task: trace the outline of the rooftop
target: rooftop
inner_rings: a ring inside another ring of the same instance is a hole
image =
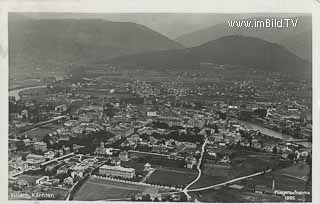
[[[120,166],[114,166],[104,165],[100,167],[100,169],[113,170],[115,170],[127,172],[133,172],[136,170],[132,168],[127,168]]]

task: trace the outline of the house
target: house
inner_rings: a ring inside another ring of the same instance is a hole
[[[220,164],[227,164],[231,163],[230,159],[228,155],[226,155],[222,157],[218,162]]]
[[[11,165],[12,167],[21,171],[23,171],[27,169],[28,169],[28,162],[20,160],[18,160],[16,161],[11,163]]]
[[[144,171],[150,171],[151,169],[151,164],[147,163],[144,165]]]
[[[65,112],[67,110],[67,106],[64,104],[56,106],[54,110],[56,111],[54,112],[60,112],[58,113]]]
[[[72,177],[68,177],[64,179],[63,183],[66,185],[73,185],[73,178]]]
[[[50,160],[54,158],[55,154],[53,151],[47,151],[49,152],[45,152],[44,155],[45,158]]]
[[[43,152],[47,151],[47,144],[44,142],[35,142],[33,145],[34,150],[40,151]]]
[[[129,156],[127,151],[122,151],[121,153],[120,151],[119,158],[121,161],[128,161],[129,160]]]
[[[24,139],[23,142],[26,147],[31,146],[32,145],[32,141],[31,140],[27,138],[28,139]]]
[[[39,168],[41,164],[41,163],[45,161],[45,157],[41,155],[32,154],[28,154],[26,157],[26,161],[28,164],[30,166],[34,168]]]
[[[194,157],[186,157],[185,161],[186,163],[186,167],[190,169],[192,169],[196,166],[197,162],[197,159]]]

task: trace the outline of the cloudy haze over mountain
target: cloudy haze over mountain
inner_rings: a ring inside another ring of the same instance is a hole
[[[227,22],[227,20],[243,19],[246,18],[264,16],[270,16],[270,14],[258,13],[244,13],[240,14],[231,13],[233,14],[213,13],[58,13],[19,13],[19,15],[23,15],[25,17],[36,19],[61,19],[65,18],[82,19],[101,19],[113,21],[126,22],[132,22],[146,26],[171,38],[176,38],[184,34],[186,34],[218,24]],[[272,14],[272,16],[280,16],[287,17],[291,14]]]
[[[9,18],[9,32],[10,72],[16,73],[29,71],[39,67],[53,71],[58,67],[64,69],[71,65],[89,65],[98,62],[107,62],[113,58],[128,55],[138,55],[143,62],[157,58],[152,53],[163,50],[161,63],[175,62],[182,61],[193,63],[199,63],[202,56],[191,55],[195,60],[185,59],[189,56],[180,53],[192,50],[193,54],[196,49],[183,49],[193,47],[202,47],[207,43],[226,36],[235,35],[252,36],[283,47],[285,49],[271,49],[281,55],[288,56],[293,61],[300,65],[305,64],[299,62],[303,59],[311,61],[311,17],[304,14],[230,14],[152,13],[123,13],[105,14],[83,13],[10,13]],[[269,28],[256,29],[246,28],[239,29],[228,27],[227,20],[277,18],[299,18],[298,28],[279,29]],[[278,68],[288,70],[288,65],[292,65],[296,70],[297,66],[293,63],[283,63],[277,64],[279,57],[271,69]],[[219,56],[206,53],[212,61],[227,63],[227,59],[223,59]],[[234,61],[244,65],[249,65],[254,58],[247,58],[248,62]],[[225,45],[234,45],[228,40],[224,40]],[[259,60],[264,52],[260,50]],[[245,37],[237,40],[248,41]],[[269,53],[272,57],[276,53]],[[219,49],[225,48],[222,44]],[[264,45],[258,48],[265,49]],[[238,46],[235,50],[241,50]],[[134,60],[133,64],[139,62]],[[208,52],[213,51],[208,48]],[[285,64],[285,68],[280,67]],[[19,71],[20,67],[24,71]],[[174,50],[168,52],[165,50]]]

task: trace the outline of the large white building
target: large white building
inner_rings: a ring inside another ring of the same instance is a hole
[[[104,165],[99,168],[99,174],[105,175],[108,176],[116,177],[131,178],[135,177],[135,169],[131,168],[127,168],[120,166],[114,166]]]

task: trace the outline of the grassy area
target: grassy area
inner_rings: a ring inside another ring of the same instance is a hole
[[[271,154],[257,154],[246,152],[240,152],[237,156],[231,160],[231,166],[225,165],[209,165],[204,163],[202,167],[202,175],[198,181],[193,185],[192,185],[190,189],[204,187],[224,182],[231,179],[252,174],[262,170],[264,168],[274,168],[278,167],[281,162],[279,157]]]
[[[300,179],[306,181],[307,181],[308,177],[308,176],[310,169],[309,165],[304,162],[301,162],[293,166],[276,171],[276,173],[278,173],[282,175],[287,176],[294,178]]]
[[[27,133],[26,133],[30,139],[31,138],[36,141],[42,141],[44,137],[50,133],[52,133],[58,129],[59,128],[63,127],[63,125],[59,124],[60,125],[54,124],[47,124],[47,125],[40,127]]]
[[[147,179],[147,183],[151,183],[165,185],[173,186],[180,185],[185,186],[197,177],[197,173],[195,172],[189,172],[181,170],[168,169],[164,168],[157,168],[154,173]]]
[[[89,201],[96,200],[117,199],[122,199],[129,198],[135,195],[144,191],[145,187],[136,185],[119,183],[120,182],[107,181],[99,179],[94,178],[90,178],[79,190],[75,195],[73,200],[80,200]]]
[[[237,157],[231,160],[232,172],[230,176],[232,177],[236,177],[248,175],[256,172],[260,171],[265,168],[273,168],[273,169],[277,168],[281,165],[282,161],[280,161],[280,156],[277,156],[265,154],[249,154],[251,155]]]
[[[26,181],[30,184],[28,185],[35,185],[37,179],[41,178],[41,176],[36,176],[24,174],[20,174],[22,175],[18,176],[18,178]]]
[[[275,182],[275,190],[292,191],[296,191],[294,190],[300,191],[304,191],[305,189],[306,182],[302,180],[290,177],[284,176],[276,172],[272,172],[251,178],[247,180],[241,181],[240,184],[243,185],[251,184],[252,186],[261,185],[266,186],[266,188],[271,189],[272,189],[272,185],[273,179]]]
[[[198,188],[210,186],[216,184],[223,182],[227,180],[225,177],[218,176],[214,176],[203,174],[202,174],[199,180],[190,187],[190,189],[196,189]]]
[[[191,193],[192,196],[196,197],[198,201],[205,202],[235,202],[279,202],[284,201],[282,197],[274,196],[273,195],[257,194],[245,192],[238,190],[226,187],[218,190],[211,190],[203,191],[195,193]]]

